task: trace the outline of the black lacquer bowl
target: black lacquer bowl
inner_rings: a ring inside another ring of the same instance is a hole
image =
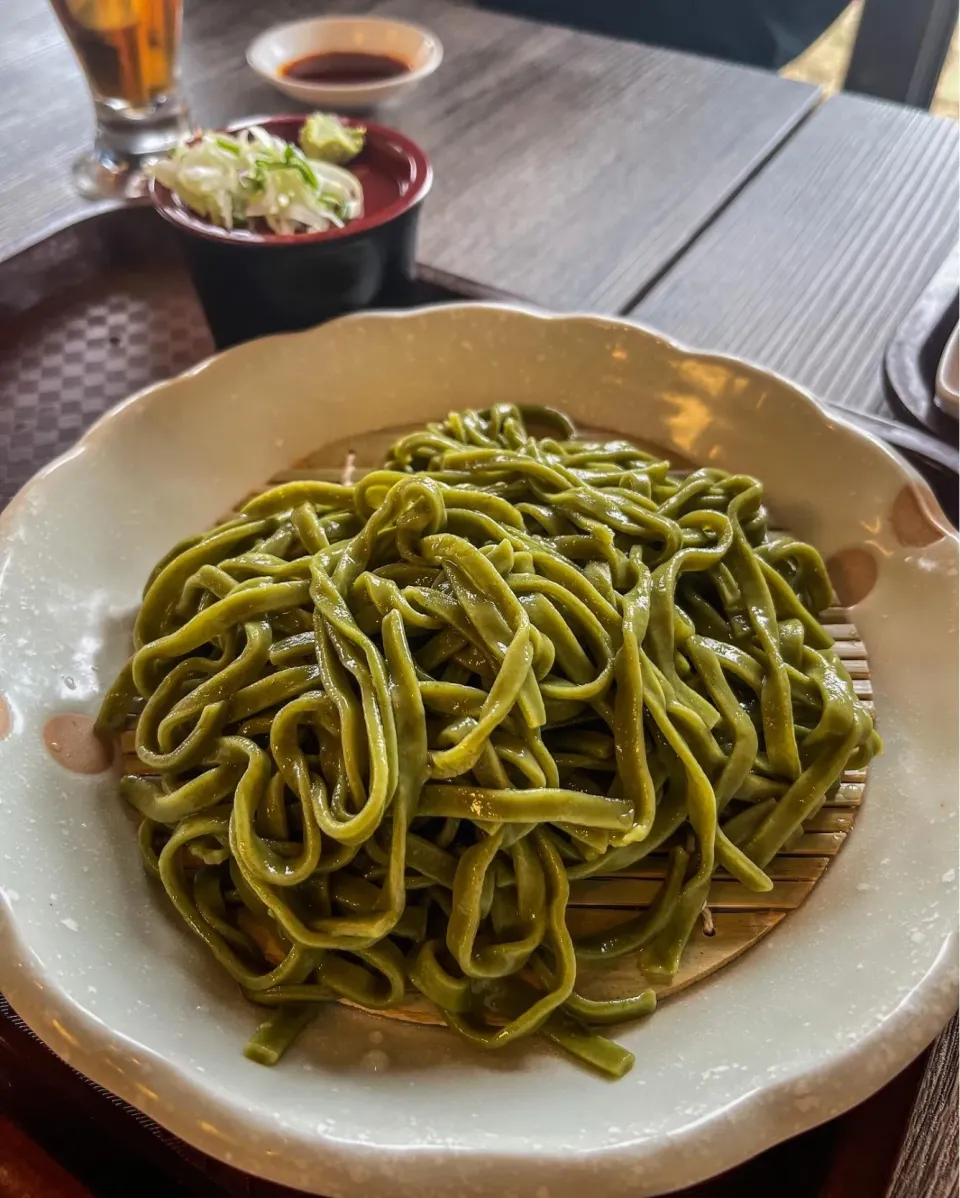
[[[402,307],[412,302],[417,230],[421,206],[433,179],[427,155],[411,139],[385,126],[364,122],[367,132],[364,150],[349,166],[364,188],[364,214],[341,229],[286,235],[217,227],[193,212],[156,179],[151,182],[151,194],[159,213],[178,230],[194,283],[218,349],[260,336],[303,329],[343,314],[369,308]],[[306,115],[284,115],[232,126],[229,131],[236,132],[254,123],[287,141],[295,142]],[[347,125],[360,122],[343,116]]]

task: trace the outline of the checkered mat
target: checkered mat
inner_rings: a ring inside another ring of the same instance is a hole
[[[197,300],[181,265],[175,261],[165,267],[146,270],[119,265],[90,280],[75,283],[7,321],[0,334],[0,508],[35,472],[69,448],[104,411],[138,390],[179,373],[211,353],[214,347]]]

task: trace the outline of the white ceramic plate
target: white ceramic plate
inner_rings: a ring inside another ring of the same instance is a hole
[[[419,83],[438,69],[443,57],[442,45],[435,35],[420,27],[404,21],[375,17],[330,17],[304,20],[268,29],[251,43],[246,54],[248,64],[263,78],[285,94],[304,104],[336,111],[362,111],[375,106],[389,106],[408,96]],[[369,83],[315,83],[297,80],[284,75],[281,69],[290,62],[312,54],[330,52],[364,52],[397,58],[407,63],[410,70],[396,77]]]
[[[114,409],[71,452],[28,485],[0,519],[0,680],[10,724],[0,747],[0,987],[28,1023],[66,1060],[205,1152],[257,1174],[329,1196],[436,1198],[462,1194],[532,1198],[653,1194],[701,1180],[860,1101],[904,1066],[941,1029],[957,1002],[957,544],[924,482],[892,452],[824,412],[792,385],[741,362],[689,352],[636,327],[595,317],[547,318],[518,310],[470,305],[347,318],[303,334],[248,343]],[[119,806],[112,774],[79,775],[55,760],[44,744],[43,727],[57,713],[91,714],[127,652],[131,614],[150,566],[177,538],[203,527],[245,493],[306,451],[341,438],[496,401],[552,402],[586,423],[661,444],[687,458],[764,477],[774,518],[830,554],[849,548],[877,568],[875,583],[853,613],[869,650],[885,754],[872,766],[866,799],[849,842],[806,903],[741,960],[665,1005],[652,1020],[617,1033],[638,1057],[634,1071],[614,1084],[588,1074],[540,1045],[485,1056],[443,1031],[389,1022],[338,1007],[323,1016],[277,1069],[263,1070],[240,1055],[257,1017],[176,921],[141,870],[132,824]]]

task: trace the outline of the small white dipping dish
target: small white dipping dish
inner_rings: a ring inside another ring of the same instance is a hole
[[[373,17],[312,18],[271,28],[257,37],[247,49],[247,62],[258,74],[287,95],[307,105],[339,111],[359,111],[396,102],[405,97],[440,65],[444,51],[439,39],[425,29],[403,21]],[[408,64],[409,70],[394,77],[367,82],[314,82],[296,79],[284,74],[284,68],[292,62],[312,55],[342,53],[382,55],[398,59]]]

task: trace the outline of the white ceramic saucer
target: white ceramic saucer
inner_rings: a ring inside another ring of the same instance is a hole
[[[439,39],[427,30],[407,22],[379,17],[330,17],[309,19],[268,29],[253,41],[247,51],[247,62],[258,74],[286,95],[317,109],[329,109],[335,112],[353,112],[391,105],[407,97],[421,81],[436,71],[442,61],[443,51]],[[297,80],[284,74],[284,65],[309,55],[329,52],[366,53],[389,56],[408,64],[409,69],[402,75],[370,83],[317,83]]]

